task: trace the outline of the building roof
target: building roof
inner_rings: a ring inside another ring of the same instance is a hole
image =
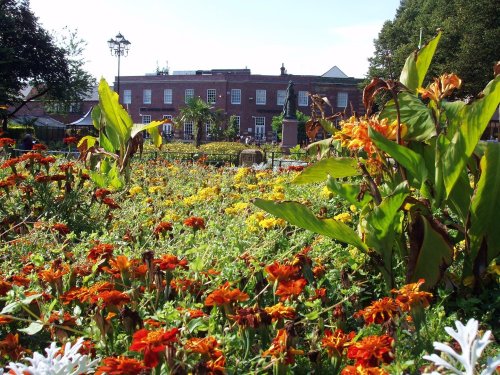
[[[61,128],[66,126],[63,123],[49,116],[40,116],[40,117],[28,115],[21,116],[15,116],[14,119],[17,122],[23,124],[31,124],[35,126],[38,126],[52,128]]]
[[[340,70],[341,69],[336,66],[333,66],[332,68],[322,75],[322,77],[333,78],[349,78],[344,72]]]
[[[93,105],[86,114],[81,118],[67,125],[74,126],[93,126],[93,121],[91,115],[93,109]]]

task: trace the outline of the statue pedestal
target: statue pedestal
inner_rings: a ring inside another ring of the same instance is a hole
[[[298,119],[284,119],[282,127],[282,152],[289,153],[290,148],[295,147],[298,142]]]

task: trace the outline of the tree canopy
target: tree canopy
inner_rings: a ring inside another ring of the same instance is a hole
[[[216,111],[213,110],[213,108],[199,97],[193,97],[188,100],[185,107],[180,108],[180,113],[177,120],[180,124],[187,121],[192,121],[194,124],[195,139],[196,147],[199,148],[203,139],[204,127],[203,125],[212,121],[217,121],[218,116]]]
[[[79,99],[88,92],[95,80],[87,74],[82,74],[83,70],[75,57],[75,52],[79,51],[78,46],[67,44],[68,48],[58,46],[54,39],[38,22],[37,18],[30,9],[28,0],[0,0],[0,104],[4,107],[0,111],[0,116],[3,120],[3,127],[6,128],[8,118],[16,113],[27,102],[21,93],[28,84],[37,88],[36,96],[60,101],[75,100]],[[10,109],[4,109],[6,105]]]
[[[489,0],[402,0],[393,20],[385,22],[375,42],[375,53],[370,59],[368,77],[396,78],[404,65],[406,58],[413,50],[417,49],[421,40],[425,42],[435,35],[438,28],[443,30],[440,47],[435,55],[427,76],[427,81],[444,72],[455,73],[463,80],[463,87],[456,95],[463,98],[477,95],[493,77],[493,66],[500,57],[500,13],[497,2]]]

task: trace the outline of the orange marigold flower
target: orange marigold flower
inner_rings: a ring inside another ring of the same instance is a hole
[[[47,146],[41,143],[37,143],[33,145],[32,150],[35,151],[42,151],[47,150]]]
[[[165,270],[169,271],[173,270],[177,267],[181,267],[185,269],[187,268],[187,260],[185,259],[180,260],[177,256],[170,254],[164,254],[160,259],[154,260],[154,264],[157,264],[160,268],[161,270]]]
[[[382,298],[382,299],[375,301],[364,309],[359,311],[354,314],[354,318],[363,317],[366,324],[369,325],[374,323],[377,324],[381,324],[386,322],[395,317],[399,316],[401,311],[399,306],[394,299],[387,297]]]
[[[38,272],[38,277],[42,280],[48,283],[53,283],[58,281],[62,279],[62,277],[70,272],[70,268],[68,264],[60,264],[60,263],[56,265],[53,264],[49,269],[45,269]]]
[[[205,301],[205,306],[213,306],[215,305],[220,306],[234,302],[240,301],[239,302],[248,300],[249,298],[248,294],[241,292],[238,288],[234,289],[230,289],[230,285],[227,281],[223,286],[208,295]]]
[[[152,328],[159,328],[164,324],[156,320],[150,318],[145,320],[144,319],[144,324]]]
[[[279,282],[278,287],[275,294],[281,297],[280,300],[283,301],[287,300],[292,297],[300,295],[308,282],[303,278],[299,278],[301,279],[284,281]]]
[[[18,157],[14,158],[11,158],[5,161],[0,167],[0,168],[4,169],[6,168],[13,167],[21,161],[22,160]]]
[[[396,301],[400,306],[403,311],[410,311],[413,307],[417,306],[428,307],[433,296],[432,294],[428,292],[420,291],[420,287],[425,283],[425,279],[421,279],[415,283],[411,283],[404,286],[398,290],[394,289],[390,292],[397,294]]]
[[[88,259],[93,261],[96,262],[102,259],[107,259],[109,260],[113,255],[114,246],[111,244],[106,244],[102,243],[104,244],[98,244],[91,248],[87,256]]]
[[[265,270],[267,274],[267,278],[271,283],[276,281],[276,280],[280,281],[284,281],[289,280],[296,277],[299,271],[300,270],[298,266],[294,266],[281,264],[276,261],[275,262],[265,267]]]
[[[110,305],[119,307],[125,304],[130,302],[131,300],[130,296],[126,294],[116,290],[112,290],[110,291],[104,291],[96,295],[91,297],[91,301],[95,303],[101,300],[104,306],[105,307]]]
[[[188,339],[184,346],[185,350],[197,353],[204,355],[211,356],[215,352],[219,345],[215,337],[212,336],[208,336],[203,338],[192,338]]]
[[[63,143],[68,144],[66,145],[72,144],[76,144],[78,142],[78,138],[77,137],[69,136],[71,137],[67,137],[63,139]]]
[[[194,319],[206,316],[206,315],[202,310],[198,309],[187,309],[187,314],[188,314],[190,319]]]
[[[201,280],[190,279],[188,278],[178,278],[171,280],[170,285],[172,288],[178,291],[187,292],[193,295],[197,295],[201,294],[202,288],[202,284]]]
[[[107,282],[98,282],[89,287],[71,288],[69,291],[60,296],[61,301],[65,304],[68,304],[74,300],[78,300],[78,301],[83,303],[90,302],[92,297],[104,291],[114,290],[114,284]]]
[[[216,358],[208,360],[205,364],[206,369],[209,371],[209,374],[221,374],[225,373],[225,369],[226,359],[223,355],[220,355]]]
[[[98,188],[100,189],[96,189],[95,193],[94,191],[94,196],[99,199],[105,198],[106,197],[111,194],[111,191],[107,189],[103,188]]]
[[[75,164],[73,162],[70,162],[66,163],[59,165],[59,169],[64,172],[71,171]]]
[[[154,235],[158,237],[162,234],[166,232],[171,231],[173,230],[173,226],[171,222],[161,222],[157,224],[158,225],[154,228],[153,233]]]
[[[205,222],[203,218],[199,217],[192,216],[184,220],[184,225],[188,226],[194,229],[194,230],[205,229]]]
[[[30,152],[26,153],[21,156],[20,157],[21,161],[27,161],[25,160],[34,161],[38,161],[44,158],[40,153],[34,152]]]
[[[360,341],[353,344],[348,348],[348,358],[355,360],[355,364],[364,367],[377,367],[383,364],[391,363],[394,359],[394,355],[393,351],[394,341],[392,337],[385,335],[380,336],[369,336]]]
[[[377,367],[371,367],[365,368],[361,366],[354,366],[348,365],[350,366],[347,366],[342,370],[341,375],[390,375],[388,372],[381,368]]]
[[[40,173],[35,176],[35,181],[39,183],[46,183],[51,181],[51,176],[40,174],[42,173]]]
[[[57,159],[53,156],[48,156],[41,159],[40,159],[39,163],[46,166],[50,164],[55,162],[56,160]]]
[[[273,340],[270,348],[262,353],[262,356],[271,356],[287,364],[293,363],[295,359],[295,355],[302,355],[305,353],[301,350],[298,350],[292,347],[291,346],[290,340],[288,335],[286,329],[279,329],[276,336]]]
[[[8,333],[4,340],[0,340],[0,357],[7,356],[16,361],[20,359],[25,353],[30,351],[22,347],[19,343],[19,335],[17,334]]]
[[[271,324],[272,319],[270,315],[264,310],[258,307],[252,307],[250,308],[243,308],[237,309],[235,315],[229,315],[229,317],[237,322],[240,326],[253,328],[257,328],[263,325],[267,325]]]
[[[103,365],[97,368],[95,375],[138,375],[143,374],[149,371],[149,368],[145,366],[143,362],[136,359],[122,356],[116,357],[108,357],[103,359]]]
[[[345,348],[347,348],[351,343],[356,334],[353,331],[347,334],[340,329],[338,329],[333,332],[330,330],[325,330],[325,337],[321,339],[322,347],[326,349],[329,356],[341,357]]]
[[[0,147],[8,146],[12,146],[15,145],[16,141],[14,139],[10,138],[0,138]]]
[[[264,309],[272,318],[272,322],[282,319],[287,319],[291,320],[295,319],[296,315],[295,308],[291,306],[286,306],[281,302],[279,302],[279,303],[273,306],[269,307],[265,307]]]
[[[119,209],[120,207],[113,199],[109,197],[106,197],[102,199],[102,203],[106,205],[111,209]]]
[[[66,224],[62,223],[56,223],[50,228],[53,230],[58,232],[59,234],[64,235],[71,233],[69,228]]]
[[[132,343],[128,350],[144,353],[144,361],[145,365],[152,368],[157,366],[160,362],[160,353],[164,352],[168,345],[169,347],[178,340],[177,336],[179,332],[178,328],[174,328],[168,331],[163,329],[155,331],[150,331],[146,329],[141,329],[134,333]]]

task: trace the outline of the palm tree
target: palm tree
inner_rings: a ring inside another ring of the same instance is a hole
[[[199,148],[203,137],[204,128],[204,124],[211,121],[215,121],[217,117],[216,114],[211,106],[199,97],[193,97],[188,100],[185,107],[180,108],[180,113],[178,118],[178,122],[182,123],[186,121],[193,121],[195,127],[194,131],[195,133],[196,147]]]

